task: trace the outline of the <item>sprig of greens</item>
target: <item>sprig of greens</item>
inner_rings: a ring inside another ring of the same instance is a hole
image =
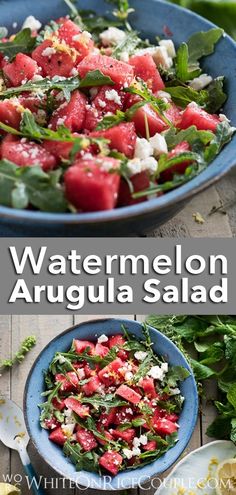
[[[36,44],[36,38],[32,36],[30,28],[26,28],[16,34],[12,41],[2,42],[0,44],[0,53],[7,57],[11,60],[19,53],[31,53],[34,48]]]
[[[30,350],[36,345],[36,337],[33,335],[24,339],[24,340],[20,345],[20,347],[18,351],[14,354],[12,358],[6,359],[0,361],[0,368],[4,368],[8,369],[13,367],[16,363],[21,363],[24,361],[25,357]]]
[[[236,359],[236,316],[164,316],[152,315],[147,318],[147,323],[156,328],[173,341],[184,354],[192,367],[197,381],[201,384],[200,390],[204,388],[205,380],[211,378],[217,381],[218,389],[218,400],[213,401],[219,414],[215,420],[207,429],[207,434],[211,437],[226,439],[230,439],[236,443]],[[198,360],[192,358],[193,351],[198,353]]]

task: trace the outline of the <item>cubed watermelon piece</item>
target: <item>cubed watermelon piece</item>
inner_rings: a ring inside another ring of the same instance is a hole
[[[66,399],[65,400],[65,406],[70,409],[74,411],[76,414],[82,418],[89,416],[90,412],[89,406],[86,406],[80,403],[76,398],[71,397]]]
[[[155,451],[157,448],[157,442],[155,440],[152,440],[148,441],[146,445],[143,446],[143,450],[148,451]]]
[[[174,423],[175,423],[179,420],[179,416],[177,414],[173,413],[168,413],[170,414],[166,413],[164,417],[168,420]]]
[[[193,162],[189,161],[183,161],[183,162],[173,166],[171,168],[167,169],[161,173],[160,178],[161,182],[171,181],[174,175],[175,174],[184,174],[186,168]],[[184,141],[183,142],[177,145],[168,155],[170,159],[175,157],[181,154],[182,153],[190,151],[190,146],[188,142]]]
[[[92,367],[88,364],[90,363],[85,363],[84,366],[84,370],[86,378],[90,378],[92,376],[96,376],[99,368],[98,364],[95,365],[94,368],[90,368]]]
[[[76,63],[78,63],[86,56],[90,53],[94,46],[94,42],[87,32],[82,32],[79,27],[79,26],[69,19],[65,19],[62,23],[57,33],[57,35],[60,41],[65,41],[66,44],[75,49],[78,53],[76,57]]]
[[[197,105],[198,104],[190,103],[183,113],[182,118],[180,124],[180,129],[186,129],[193,125],[197,127],[198,130],[207,130],[215,132],[220,122],[220,118],[216,115],[212,115],[208,113]]]
[[[110,412],[103,412],[100,416],[99,421],[99,425],[100,423],[101,427],[106,428],[110,426],[114,421],[116,416],[117,410],[116,408],[112,408],[108,411]]]
[[[110,430],[111,434],[112,434],[113,438],[117,439],[121,439],[126,442],[129,443],[131,443],[132,442],[134,438],[136,433],[135,429],[131,428],[129,428],[127,429],[122,431],[118,429],[114,429]]]
[[[125,362],[120,359],[121,358],[117,358],[114,360],[106,366],[101,370],[100,370],[98,374],[99,378],[106,386],[110,386],[117,383],[121,383],[120,382],[122,378],[121,374],[119,372],[120,368],[122,368],[125,366]]]
[[[117,173],[112,173],[108,171],[119,167],[120,161],[108,157],[103,158],[97,158],[78,161],[66,171],[64,178],[65,184],[65,191],[67,199],[76,207],[78,211],[90,212],[95,211],[109,210],[114,208],[116,206],[120,181],[120,175]]]
[[[122,464],[123,460],[122,456],[117,452],[109,450],[102,455],[99,460],[99,464],[106,470],[115,475],[118,473]]]
[[[58,126],[63,125],[70,129],[73,132],[78,132],[84,127],[86,111],[86,106],[87,100],[85,95],[76,89],[72,94],[69,103],[65,104],[64,102],[52,115],[50,121],[50,125],[53,130],[57,130]]]
[[[108,347],[105,346],[99,343],[97,343],[95,347],[95,349],[94,354],[95,354],[103,358],[104,357],[106,356],[109,351]]]
[[[113,422],[115,425],[119,425],[124,423],[129,422],[134,418],[134,414],[132,409],[131,406],[127,407],[128,406],[123,406],[118,408],[117,409]]]
[[[146,378],[142,378],[139,382],[139,386],[143,389],[146,396],[151,398],[155,398],[158,395],[155,388],[154,380],[153,378],[145,377]]]
[[[138,109],[133,115],[132,120],[135,124],[136,132],[141,136],[146,138],[146,121],[148,126],[149,134],[152,138],[156,133],[160,133],[168,128],[168,126],[148,103]]]
[[[92,105],[99,111],[103,111],[104,115],[109,112],[114,113],[118,110],[122,110],[124,102],[127,98],[127,94],[119,89],[118,87],[105,85],[101,87],[98,91],[97,95],[92,99]]]
[[[22,53],[18,53],[13,61],[4,66],[3,71],[4,75],[11,86],[15,87],[19,86],[24,82],[31,80],[38,72],[39,68],[36,62],[29,56]]]
[[[56,47],[53,46],[53,42],[50,40],[46,40],[38,46],[35,49],[32,53],[32,57],[42,69],[42,74],[45,78],[47,76],[52,77],[56,76],[67,77],[71,77],[71,72],[74,67],[75,59],[74,54],[70,50],[66,51],[64,45],[60,50],[60,45]]]
[[[84,353],[82,352],[86,351],[89,353],[87,354],[92,354],[95,348],[95,346],[93,342],[85,340],[74,339],[73,341],[73,345],[77,354]]]
[[[16,129],[19,129],[21,120],[21,112],[20,101],[17,105],[17,100],[13,99],[15,100],[6,100],[0,101],[0,122],[1,122],[7,125]],[[5,131],[0,131],[2,133]]]
[[[141,197],[136,199],[132,198],[133,192],[143,191],[150,187],[150,174],[145,170],[141,172],[132,176],[130,179],[133,186],[133,191],[132,193],[129,186],[127,182],[123,178],[120,183],[120,187],[118,197],[118,206],[128,206],[142,202],[146,200],[146,196]]]
[[[67,372],[65,375],[61,374],[56,374],[55,378],[56,380],[56,382],[62,382],[60,389],[61,392],[71,392],[77,389],[78,389],[79,380],[77,374],[74,372]]]
[[[127,84],[130,85],[134,77],[134,72],[132,66],[124,62],[119,61],[111,57],[104,55],[96,54],[94,55],[89,55],[83,59],[78,66],[78,71],[81,78],[84,78],[88,72],[95,70],[100,70],[105,76],[109,76],[115,84],[117,84],[120,88]]]
[[[61,425],[54,416],[53,417],[49,419],[45,419],[43,423],[46,428],[46,429],[51,430],[53,430],[61,426]]]
[[[93,106],[95,105],[87,105],[86,110],[85,122],[84,125],[85,131],[94,131],[96,128],[99,122],[103,119],[104,113],[102,110],[96,110],[98,109]]]
[[[98,390],[101,386],[102,385],[100,380],[98,376],[94,376],[90,378],[90,379],[87,383],[82,386],[82,390],[85,395],[90,396],[97,392],[98,392]]]
[[[122,347],[125,344],[125,340],[123,336],[121,335],[116,335],[111,337],[110,336],[108,343],[109,347],[111,348],[114,346]],[[123,360],[124,360],[128,359],[129,353],[126,351],[122,349],[120,349],[117,355]]]
[[[161,418],[157,420],[154,425],[155,430],[159,435],[163,436],[170,435],[174,433],[178,430],[178,428],[176,424],[164,418]]]
[[[57,428],[52,430],[50,434],[49,435],[49,439],[55,443],[61,446],[63,446],[67,439],[66,435],[63,432],[62,428],[60,427]]]
[[[98,427],[98,431],[102,433],[102,434],[107,440],[107,441],[100,439],[102,438],[97,437],[97,439],[98,443],[99,443],[104,446],[107,445],[108,442],[113,440],[113,438],[111,434],[107,431],[103,429],[102,430],[101,432],[99,425]]]
[[[24,94],[18,98],[19,100],[20,105],[22,105],[25,109],[29,109],[32,113],[37,114],[37,119],[39,116],[39,111],[43,112],[45,110],[41,107],[44,107],[46,110],[46,100],[45,98],[41,98],[38,96],[33,94],[27,93],[28,94]],[[45,113],[45,118],[46,116],[46,111]],[[43,113],[41,114],[44,115]]]
[[[118,395],[128,401],[135,405],[139,403],[142,398],[142,396],[130,387],[129,387],[126,385],[122,384],[116,391],[116,395]]]
[[[1,145],[1,153],[2,157],[20,166],[29,166],[40,165],[45,172],[55,169],[56,164],[56,158],[40,145],[30,141],[26,142],[24,139],[12,138],[12,136],[6,136]]]
[[[140,78],[147,83],[148,87],[154,92],[165,89],[164,83],[154,61],[150,54],[144,54],[142,55],[136,55],[130,58],[129,62],[134,68],[134,72],[135,76]]]
[[[80,444],[85,452],[90,451],[98,446],[97,442],[93,433],[87,430],[83,429],[79,429],[76,434],[77,440]]]
[[[62,400],[60,400],[55,397],[52,400],[52,404],[54,408],[60,411],[62,411],[65,407],[65,401],[61,399]]]
[[[91,136],[98,137],[102,137],[110,141],[109,146],[112,150],[116,150],[124,154],[129,158],[133,158],[137,136],[135,130],[135,126],[133,122],[127,123],[122,123],[109,129],[101,131],[96,131],[91,134]]]

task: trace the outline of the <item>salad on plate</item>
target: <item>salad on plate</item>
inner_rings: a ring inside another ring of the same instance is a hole
[[[70,8],[70,15],[49,21],[45,27],[31,15],[27,18],[19,33],[9,36],[5,28],[0,29],[0,204],[8,207],[55,212],[92,212],[108,210],[149,200],[182,185],[202,172],[220,152],[223,146],[231,140],[234,130],[221,110],[227,98],[224,88],[224,75],[214,78],[209,74],[204,73],[200,65],[202,58],[213,53],[216,45],[225,33],[219,28],[194,34],[188,41],[176,46],[168,30],[164,37],[153,40],[142,39],[142,34],[133,29],[129,21],[132,11],[127,1],[117,1],[118,6],[109,17],[102,17],[92,11],[79,11],[70,0],[65,0]]]
[[[40,418],[41,427],[48,430],[50,440],[60,446],[65,454],[75,465],[77,470],[93,471],[102,474],[116,475],[121,471],[149,464],[160,457],[177,443],[178,437],[179,420],[184,400],[178,385],[189,376],[189,370],[180,366],[170,366],[165,358],[154,353],[147,326],[143,326],[144,339],[140,342],[122,327],[123,333],[111,336],[101,335],[94,341],[74,339],[68,352],[56,352],[45,375],[45,383],[46,389],[43,393],[45,400],[40,406],[41,411]]]

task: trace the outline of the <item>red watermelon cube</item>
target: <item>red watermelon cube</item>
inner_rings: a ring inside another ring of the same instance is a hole
[[[164,83],[162,79],[154,61],[150,54],[144,54],[142,55],[136,55],[130,58],[129,62],[134,68],[134,72],[135,76],[140,78],[147,83],[148,87],[150,88],[153,93],[160,90],[163,90],[165,87]]]
[[[30,80],[39,72],[39,68],[36,62],[29,56],[22,53],[18,53],[13,61],[13,62],[6,64],[3,69],[4,74],[11,86],[15,86],[16,87],[21,85],[21,84]]]
[[[126,63],[117,60],[111,57],[104,55],[96,54],[94,55],[89,55],[83,59],[78,66],[78,71],[81,78],[84,78],[89,71],[99,70],[103,74],[110,77],[114,83],[121,87],[122,87],[126,84],[130,85],[134,77],[134,72],[132,66]]]
[[[102,455],[99,460],[99,464],[106,470],[115,475],[118,473],[122,464],[123,460],[122,456],[117,452],[116,452],[109,450]]]

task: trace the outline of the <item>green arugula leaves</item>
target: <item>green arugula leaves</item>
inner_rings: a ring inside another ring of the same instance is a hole
[[[4,42],[0,43],[0,53],[4,54],[4,56],[9,57],[10,61],[11,60],[19,53],[31,53],[34,48],[36,44],[36,38],[32,36],[30,28],[26,28],[21,31],[15,35],[14,39],[11,41]]]
[[[197,381],[202,385],[199,388],[200,392],[203,386],[203,395],[205,380],[213,379],[217,382],[220,400],[215,400],[214,403],[219,414],[207,430],[207,435],[211,437],[222,439],[230,439],[236,443],[236,316],[164,316],[152,315],[147,318],[147,323],[153,326],[159,330],[174,342],[184,354],[192,367]],[[198,352],[198,359],[194,359],[191,355]]]

